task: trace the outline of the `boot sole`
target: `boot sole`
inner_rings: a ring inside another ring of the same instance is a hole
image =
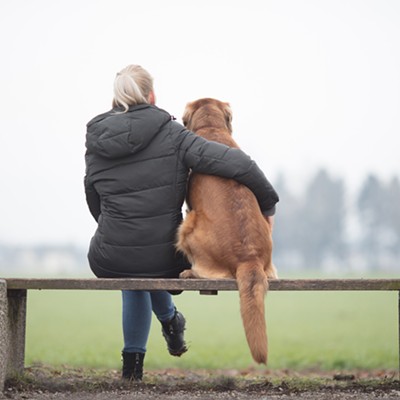
[[[185,346],[177,351],[171,351],[169,348],[168,350],[170,354],[170,355],[178,357],[180,357],[180,356],[188,351],[188,348]]]

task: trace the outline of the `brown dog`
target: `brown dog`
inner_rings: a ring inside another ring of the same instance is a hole
[[[192,174],[189,183],[187,201],[190,211],[180,227],[178,234],[177,248],[187,255],[192,264],[192,269],[181,272],[180,278],[235,278],[238,284],[241,313],[247,340],[255,362],[267,364],[267,339],[264,309],[264,297],[268,287],[268,278],[277,278],[276,270],[272,263],[272,228],[261,213],[257,200],[248,188],[232,180],[201,174]],[[232,130],[231,125],[232,116],[229,104],[213,99],[200,99],[187,105],[183,119],[184,125],[190,130],[207,139],[238,148],[231,135]]]

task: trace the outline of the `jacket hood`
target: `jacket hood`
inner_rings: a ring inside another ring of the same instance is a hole
[[[155,106],[147,104],[140,104],[142,105],[133,106],[125,113],[119,113],[121,109],[115,108],[108,112],[100,115],[91,120],[87,125],[86,148],[91,152],[110,159],[124,157],[138,152],[147,147],[163,126],[172,119],[169,113]]]

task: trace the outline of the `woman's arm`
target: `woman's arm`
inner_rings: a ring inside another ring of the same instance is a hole
[[[226,178],[233,179],[246,186],[253,192],[257,199],[263,213],[270,216],[275,213],[275,205],[279,200],[278,195],[263,173],[254,161],[240,149],[232,148],[219,143],[208,141],[187,130],[181,130],[180,137],[179,150],[184,163],[195,172],[220,176]]]
[[[91,185],[87,176],[85,176],[84,181],[85,191],[86,197],[86,201],[88,205],[90,211],[95,220],[98,222],[99,217],[101,213],[100,201],[100,197],[99,195],[92,184]]]

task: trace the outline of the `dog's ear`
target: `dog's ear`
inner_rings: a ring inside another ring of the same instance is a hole
[[[182,117],[183,124],[186,128],[190,122],[192,114],[191,105],[191,103],[187,103],[186,107],[185,108],[184,113]]]
[[[232,132],[232,111],[229,103],[223,103],[223,108],[226,124],[228,129],[231,134]]]

